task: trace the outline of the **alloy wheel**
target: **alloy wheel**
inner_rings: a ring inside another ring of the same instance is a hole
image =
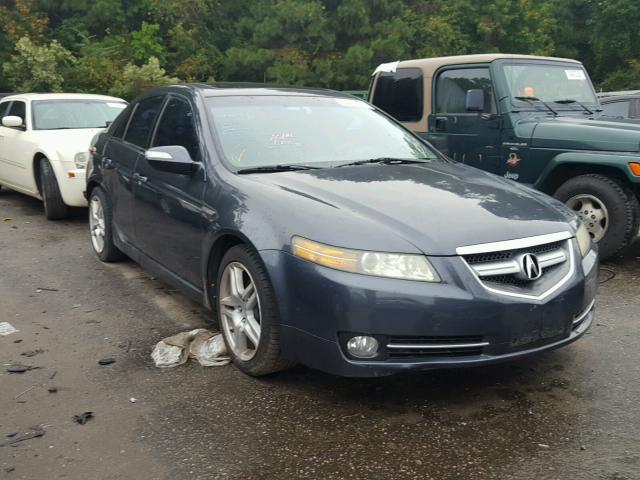
[[[261,318],[260,301],[255,282],[246,267],[239,262],[231,262],[225,268],[221,277],[219,292],[219,308],[221,324],[227,340],[228,346],[236,357],[243,361],[251,360],[256,354],[260,340],[261,332]]]
[[[103,251],[105,244],[105,223],[104,210],[100,200],[96,195],[90,200],[89,213],[89,221],[92,244],[95,250],[99,253]]]
[[[608,221],[609,217],[607,209],[603,202],[593,195],[583,194],[572,197],[565,203],[576,212],[586,227],[591,237],[595,242],[599,242],[606,234],[608,227]]]

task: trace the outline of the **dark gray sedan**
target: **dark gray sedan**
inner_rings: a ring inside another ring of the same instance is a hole
[[[449,160],[375,107],[348,95],[319,90],[229,85],[183,85],[154,89],[135,100],[97,140],[88,170],[91,240],[99,259],[110,262],[127,256],[215,311],[229,351],[240,370],[252,375],[264,375],[297,363],[345,376],[376,376],[412,369],[479,365],[523,356],[566,345],[583,335],[593,320],[598,257],[596,248],[574,213],[550,197],[510,181]]]

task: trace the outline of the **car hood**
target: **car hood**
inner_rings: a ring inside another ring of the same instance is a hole
[[[595,118],[583,118],[567,116],[561,116],[542,120],[526,120],[519,123],[518,128],[522,134],[527,130],[531,132],[530,143],[531,147],[546,148],[622,152],[638,152],[640,148],[640,124],[636,123],[603,117]],[[529,136],[525,133],[524,137]]]
[[[394,245],[404,245],[408,242],[424,253],[431,255],[455,255],[457,247],[566,231],[574,232],[571,223],[576,216],[560,203],[541,193],[497,176],[464,165],[435,161],[425,164],[399,165],[369,165],[291,172],[248,175],[253,180],[287,192],[291,196],[298,197],[297,208],[288,210],[285,222],[291,224],[296,214],[305,217],[304,230],[293,233],[310,236],[315,240],[340,246],[358,248],[362,245],[381,245],[375,248],[393,248],[387,237],[394,236],[400,241]],[[339,224],[348,225],[351,237],[356,232],[360,239],[351,240],[339,231]],[[296,199],[292,198],[289,204],[296,204]],[[309,218],[315,228],[310,227]],[[384,236],[385,240],[375,241]]]
[[[48,154],[55,152],[64,160],[72,160],[75,154],[81,152],[87,152],[90,146],[91,141],[96,134],[105,130],[104,128],[92,128],[90,129],[45,130],[37,130],[33,131],[34,136],[38,144],[47,151]]]

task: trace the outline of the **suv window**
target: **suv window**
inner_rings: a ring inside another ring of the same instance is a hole
[[[13,101],[11,107],[10,107],[6,116],[17,116],[21,118],[23,122],[23,126],[25,124],[26,112],[26,106],[25,102],[19,101]]]
[[[116,138],[122,138],[126,127],[130,117],[136,106],[132,106],[123,112],[116,118],[115,123],[113,127],[113,132],[112,136]]]
[[[6,112],[11,102],[9,101],[1,103],[0,104],[0,119],[5,116],[6,116]]]
[[[485,102],[484,113],[496,113],[490,74],[488,68],[463,68],[465,69],[446,70],[438,75],[436,83],[436,100],[435,113],[469,113],[465,107],[466,94],[468,90],[475,89],[482,89],[484,92]]]
[[[601,105],[603,110],[602,115],[610,117],[628,118],[630,113],[630,101],[628,100],[626,101],[619,101],[607,103],[604,103]]]
[[[377,106],[399,121],[406,122],[415,122],[420,121],[423,115],[423,102],[424,96],[423,77],[421,69],[415,68],[407,68],[405,69],[399,69],[395,72],[384,72],[380,74],[377,80],[374,93],[373,104]]]
[[[164,96],[156,96],[144,99],[139,102],[134,112],[124,137],[124,140],[142,148],[146,148],[150,138],[150,134],[161,107],[164,100]]]
[[[193,159],[197,159],[199,151],[199,143],[194,123],[193,112],[189,104],[186,100],[176,97],[170,97],[159,121],[152,146],[181,146],[185,147]]]

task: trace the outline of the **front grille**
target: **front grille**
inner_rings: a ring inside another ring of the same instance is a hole
[[[537,296],[547,291],[563,279],[570,268],[571,244],[569,240],[561,240],[549,243],[516,249],[482,253],[475,253],[461,256],[468,266],[475,272],[479,279],[485,286],[507,294],[521,294]],[[526,278],[523,264],[526,254],[534,255],[538,261],[538,265],[542,272],[540,278],[533,280]]]
[[[481,263],[503,260],[509,260],[521,254],[527,253],[536,254],[534,255],[550,252],[561,248],[565,242],[564,241],[560,241],[547,244],[534,246],[526,248],[505,251],[484,253],[464,256],[465,260],[472,266]]]
[[[428,357],[450,357],[473,356],[481,355],[485,346],[489,344],[480,336],[440,336],[400,337],[393,336],[388,337],[387,350],[387,359],[418,359]]]

